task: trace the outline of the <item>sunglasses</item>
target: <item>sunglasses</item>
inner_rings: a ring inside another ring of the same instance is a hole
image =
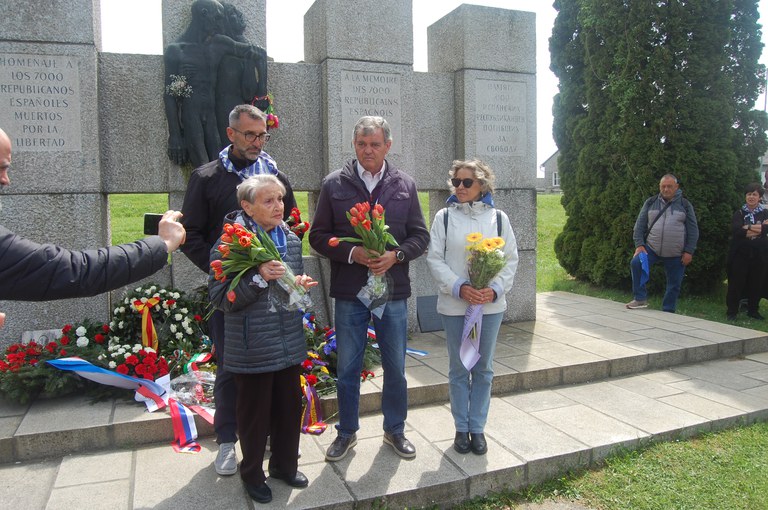
[[[451,180],[451,184],[456,188],[458,188],[462,183],[465,188],[470,188],[474,183],[476,181],[470,178],[461,179],[457,178],[452,178]]]

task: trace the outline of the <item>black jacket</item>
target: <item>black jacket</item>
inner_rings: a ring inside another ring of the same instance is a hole
[[[166,264],[168,255],[166,245],[159,236],[151,236],[142,240],[117,246],[81,251],[72,251],[50,244],[36,244],[0,226],[0,300],[41,301],[92,296],[116,289],[152,275]]]

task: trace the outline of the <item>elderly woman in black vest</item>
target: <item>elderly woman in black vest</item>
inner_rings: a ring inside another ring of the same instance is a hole
[[[745,190],[745,204],[733,214],[731,227],[732,235],[727,263],[728,277],[728,288],[726,298],[727,320],[736,320],[740,298],[745,294],[748,301],[748,316],[759,321],[764,319],[758,310],[768,257],[768,211],[760,203],[764,190],[758,182],[748,184]]]
[[[235,289],[236,299],[231,302],[227,299],[230,281],[217,281],[212,270],[209,276],[209,290],[211,301],[224,312],[225,327],[224,338],[226,370],[233,373],[237,389],[236,417],[243,458],[239,469],[249,495],[262,504],[273,499],[262,466],[267,437],[271,435],[271,454],[268,470],[271,478],[280,479],[294,487],[307,487],[308,479],[297,470],[302,400],[300,384],[301,364],[307,356],[301,312],[273,308],[269,298],[270,290],[285,273],[285,267],[279,261],[270,261],[246,272]],[[296,283],[307,289],[317,283],[303,273],[301,241],[283,223],[285,187],[274,175],[256,175],[245,180],[238,186],[237,197],[242,209],[228,214],[224,223],[238,223],[254,233],[261,229],[272,238],[283,261],[297,275]],[[211,252],[211,262],[222,258],[218,248],[220,240]]]

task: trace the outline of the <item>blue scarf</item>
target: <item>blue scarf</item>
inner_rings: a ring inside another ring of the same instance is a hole
[[[756,219],[756,215],[763,211],[762,207],[759,203],[753,211],[749,209],[746,203],[741,208],[743,214],[744,224],[751,225],[758,223]]]
[[[277,226],[267,233],[272,240],[281,258],[284,259],[287,254],[287,237],[285,232],[281,226]],[[249,225],[246,225],[255,233],[259,231],[265,232],[254,220],[243,211],[243,217]]]
[[[277,175],[278,171],[276,163],[266,152],[262,151],[254,162],[250,165],[242,169],[238,170],[231,161],[229,157],[229,152],[232,146],[232,144],[223,149],[219,154],[219,159],[221,163],[227,171],[238,175],[243,180],[254,175],[263,174],[268,174]]]
[[[478,201],[486,204],[495,208],[493,199],[491,193],[487,192],[487,193],[483,194]],[[457,198],[455,194],[451,194],[446,201],[447,204],[455,203],[459,203]]]

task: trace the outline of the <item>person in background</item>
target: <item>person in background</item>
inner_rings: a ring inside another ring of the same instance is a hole
[[[726,298],[726,315],[728,320],[736,320],[741,296],[747,294],[747,316],[757,320],[765,320],[758,310],[763,289],[762,285],[765,277],[768,260],[768,211],[760,203],[764,190],[759,183],[755,182],[745,186],[745,204],[733,214],[731,225],[731,239],[727,261],[728,286]]]
[[[224,314],[224,350],[227,366],[237,388],[236,419],[243,455],[239,472],[249,495],[259,503],[268,503],[273,498],[262,468],[268,435],[272,438],[268,470],[270,478],[283,480],[292,487],[302,488],[308,486],[308,478],[297,469],[302,402],[301,382],[302,362],[308,357],[301,312],[274,308],[269,297],[271,289],[286,272],[283,263],[273,260],[248,270],[242,277],[234,290],[236,298],[232,301],[227,297],[231,279],[219,280],[212,269],[208,280],[210,299]],[[295,283],[308,289],[318,283],[303,273],[302,245],[300,240],[283,222],[283,199],[285,188],[276,176],[263,174],[250,177],[237,187],[237,195],[243,210],[228,214],[225,222],[238,224],[255,233],[260,229],[270,235],[282,259],[295,274]],[[211,261],[222,260],[222,255],[215,246],[211,252]]]
[[[181,217],[181,212],[169,210],[163,216],[159,224],[158,235],[122,245],[79,251],[70,250],[51,244],[41,244],[25,239],[0,225],[0,300],[27,301],[43,301],[92,296],[117,289],[152,275],[168,263],[168,255],[185,242],[185,229],[178,221]],[[12,156],[12,144],[7,134],[0,128],[0,186],[10,186],[9,172]]]
[[[636,248],[630,264],[633,286],[633,300],[625,305],[627,309],[638,309],[647,308],[647,297],[646,282],[643,278],[643,258],[647,258],[647,269],[658,263],[663,264],[666,272],[666,289],[662,304],[662,311],[674,313],[686,267],[691,263],[699,235],[697,220],[693,206],[682,195],[677,178],[671,174],[666,174],[660,180],[659,187],[660,193],[646,200],[636,220],[633,232],[633,240]]]
[[[273,174],[286,189],[283,199],[285,203],[284,220],[288,217],[291,209],[296,205],[294,195],[287,176],[277,168],[275,161],[263,150],[270,137],[266,123],[266,115],[254,106],[244,104],[236,106],[230,113],[227,133],[231,144],[221,151],[218,158],[194,170],[189,180],[182,207],[188,238],[181,251],[198,267],[208,275],[210,251],[220,235],[225,215],[240,208],[237,196],[237,186],[250,176],[262,174]],[[225,477],[237,473],[237,459],[235,447],[237,433],[235,412],[236,388],[231,376],[227,372],[223,341],[223,314],[216,310],[208,320],[208,329],[213,342],[217,361],[217,372],[214,387],[214,398],[216,402],[216,412],[214,416],[214,427],[219,450],[214,465],[216,473]]]
[[[449,395],[456,433],[453,447],[460,454],[471,452],[480,455],[487,453],[487,442],[484,434],[490,403],[493,374],[493,361],[497,336],[507,306],[505,294],[511,290],[518,262],[516,239],[507,215],[494,207],[492,195],[495,176],[490,167],[481,160],[453,161],[448,183],[452,192],[447,202],[447,207],[438,211],[432,224],[427,259],[429,269],[438,286],[437,309],[444,327],[449,358]],[[503,250],[507,263],[485,288],[475,289],[470,284],[467,265],[467,234],[480,233],[485,238],[501,237],[504,241]],[[480,358],[471,370],[467,370],[461,359],[460,352],[466,309],[473,304],[484,305],[480,340]]]

